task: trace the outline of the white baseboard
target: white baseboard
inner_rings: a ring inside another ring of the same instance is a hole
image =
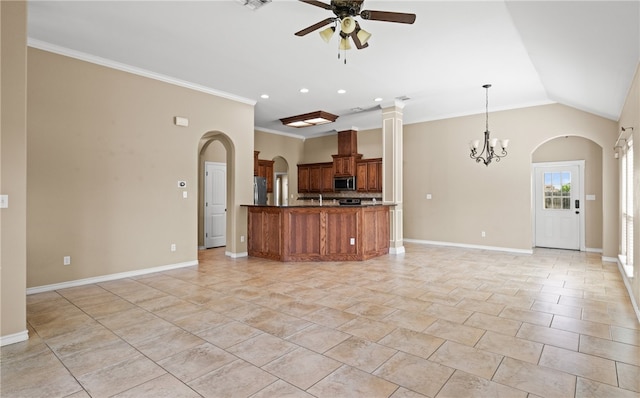
[[[486,250],[516,253],[527,254],[532,254],[533,250],[518,249],[512,248],[497,247],[489,246],[478,245],[474,245],[459,243],[449,242],[433,241],[410,239],[405,238],[404,242],[442,246],[456,247],[465,248]]]
[[[29,336],[28,337],[28,332],[29,331],[25,330],[24,331],[17,333],[5,336],[0,336],[0,346],[3,346],[12,344],[28,340]]]
[[[232,258],[237,258],[248,257],[248,252],[241,252],[235,253],[227,251],[225,251],[225,255]]]
[[[636,300],[633,294],[633,290],[630,283],[629,279],[622,263],[618,259],[614,259],[617,264],[618,268],[623,280],[623,282],[626,288],[638,321],[640,322],[640,309]]]
[[[585,248],[586,253],[587,252],[598,253],[603,253],[603,249],[601,248]]]
[[[404,245],[399,247],[390,247],[389,250],[389,254],[394,254],[394,255],[407,253],[406,252]]]
[[[51,291],[67,288],[103,282],[137,276],[158,272],[166,271],[181,268],[198,265],[198,260],[179,263],[131,271],[101,276],[82,279],[35,287],[27,288],[26,293],[28,295]]]

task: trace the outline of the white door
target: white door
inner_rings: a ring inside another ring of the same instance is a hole
[[[534,175],[535,237],[535,246],[540,247],[580,250],[584,247],[583,219],[582,180],[581,166],[583,169],[583,163],[567,162],[534,164]]]
[[[222,163],[205,162],[205,170],[204,187],[205,195],[204,199],[205,231],[204,230],[206,248],[218,247],[226,245],[226,164]]]

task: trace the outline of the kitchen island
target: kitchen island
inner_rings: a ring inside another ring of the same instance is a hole
[[[389,205],[367,204],[354,206],[301,204],[301,205],[278,206],[248,205],[248,255],[282,261],[360,261],[383,255],[388,254],[390,233]]]

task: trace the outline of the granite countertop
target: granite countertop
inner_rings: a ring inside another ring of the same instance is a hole
[[[287,205],[260,205],[252,204],[240,205],[247,207],[262,207],[285,208],[312,208],[331,207],[354,208],[362,207],[381,206],[393,206],[396,204],[384,204],[380,202],[373,203],[372,201],[363,202],[358,205],[341,205],[336,201],[328,200],[323,202],[321,206],[317,201],[310,203],[307,201],[302,202],[298,201]]]

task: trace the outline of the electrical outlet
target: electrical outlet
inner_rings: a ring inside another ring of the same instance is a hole
[[[350,238],[350,245],[355,245],[355,238]]]
[[[486,237],[486,232],[485,231],[481,231],[481,237],[484,238]]]
[[[63,265],[70,265],[71,263],[71,257],[69,256],[64,256],[63,259]]]
[[[177,248],[175,243],[173,244],[171,244],[170,248],[171,252],[175,252]]]
[[[241,237],[240,235],[240,240],[241,244],[243,242],[245,242],[245,236],[243,235]]]

